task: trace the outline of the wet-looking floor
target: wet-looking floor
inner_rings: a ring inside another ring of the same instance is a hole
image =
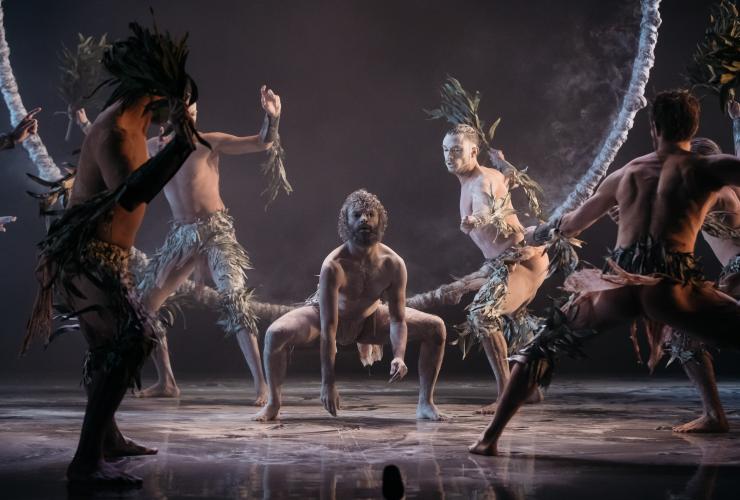
[[[450,419],[445,422],[415,421],[416,385],[410,380],[391,386],[372,378],[337,382],[343,406],[337,418],[328,415],[319,402],[319,381],[287,381],[281,418],[275,423],[256,423],[249,418],[258,409],[248,405],[253,392],[247,381],[182,382],[180,399],[137,399],[127,395],[117,416],[123,433],[143,444],[160,448],[157,456],[127,459],[127,468],[145,479],[141,490],[69,489],[63,475],[75,448],[84,407],[84,393],[75,382],[0,384],[0,498],[263,498],[380,498],[384,466],[395,463],[402,473],[407,498],[538,499],[617,499],[740,498],[740,381],[720,383],[720,393],[730,421],[731,433],[718,435],[684,435],[671,432],[671,426],[699,416],[699,399],[685,380],[557,380],[541,405],[526,406],[511,422],[500,444],[500,457],[480,457],[466,452],[491,417],[472,414],[475,409],[489,402],[494,389],[491,379],[441,382],[436,403]]]

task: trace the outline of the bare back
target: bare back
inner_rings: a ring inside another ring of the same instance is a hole
[[[617,246],[625,247],[651,236],[654,240],[662,242],[669,250],[690,253],[694,251],[697,236],[707,213],[717,202],[718,191],[722,188],[722,184],[713,173],[706,157],[678,149],[670,154],[660,155],[652,153],[632,161],[622,169],[616,193],[616,200],[619,206],[620,219]]]
[[[225,208],[220,192],[220,177],[219,160],[221,154],[238,155],[263,151],[269,148],[272,143],[263,143],[259,135],[239,137],[219,132],[201,133],[213,148],[211,150],[198,142],[195,150],[187,159],[179,171],[165,187],[164,191],[175,220],[190,222],[194,219],[208,215]],[[156,154],[171,140],[170,136],[162,139],[158,137],[148,140],[149,155]]]
[[[189,156],[175,176],[168,183],[164,189],[164,193],[173,214],[173,219],[181,221],[191,221],[199,217],[204,216],[225,208],[220,195],[220,184],[219,157],[217,153],[198,143],[194,152]],[[156,154],[169,142],[170,138],[161,139],[157,137],[149,140],[149,150],[151,155]]]
[[[495,169],[479,166],[479,173],[466,179],[461,183],[460,212],[461,218],[479,215],[489,209],[490,198],[492,194],[497,200],[506,197],[509,193],[507,179],[502,173]],[[479,248],[486,259],[494,258],[524,238],[520,233],[515,233],[505,237],[491,224],[482,227],[471,229],[468,235]],[[513,214],[506,217],[506,222],[515,227],[522,227],[517,216]],[[511,209],[510,200],[508,205]]]
[[[103,111],[92,126],[83,143],[76,178],[70,199],[70,207],[79,204],[106,190],[115,190],[124,182],[128,175],[147,161],[146,131],[150,122],[149,115],[144,115],[142,105],[135,105],[123,111],[120,103],[116,103]],[[111,220],[100,221],[96,236],[104,241],[126,248],[133,246],[136,234],[141,224],[146,208],[144,204],[130,212],[117,205],[113,208]]]

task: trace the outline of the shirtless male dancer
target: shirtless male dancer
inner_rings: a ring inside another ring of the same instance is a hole
[[[547,277],[549,260],[544,247],[525,246],[522,227],[515,214],[506,215],[505,223],[513,229],[508,232],[488,218],[493,202],[505,200],[505,208],[512,208],[508,199],[510,186],[506,177],[498,170],[481,166],[478,162],[479,139],[474,129],[467,125],[457,125],[445,134],[442,146],[447,170],[459,180],[461,187],[459,208],[461,219],[460,229],[478,246],[486,260],[481,278],[474,283],[478,291],[470,306],[465,333],[474,334],[482,344],[496,379],[499,399],[510,376],[507,355],[532,339],[532,327],[537,324],[528,313],[527,306],[534,298],[537,291]],[[495,402],[475,411],[484,414],[492,414],[497,406]],[[529,402],[541,401],[542,394],[536,390]]]
[[[703,411],[701,416],[689,422],[673,427],[673,432],[710,433],[723,433],[729,431],[729,425],[718,394],[712,357],[702,342],[674,329],[667,328],[666,343],[667,350],[672,359],[678,359],[687,375],[701,396]],[[736,299],[740,299],[740,200],[738,187],[726,186],[718,192],[715,204],[706,218],[702,230],[702,235],[723,267],[718,282],[718,288]],[[694,138],[691,142],[691,151],[703,155],[715,155],[723,153],[717,144],[707,138]],[[732,100],[730,114],[734,108],[737,116],[733,117],[736,139],[740,138],[740,104]],[[736,147],[735,156],[739,156],[740,150]],[[710,225],[710,219],[715,221]]]
[[[656,143],[656,152],[637,158],[608,176],[589,200],[559,221],[541,226],[534,233],[535,241],[547,240],[554,232],[566,237],[575,236],[601,218],[616,204],[620,213],[616,246],[609,263],[614,273],[593,281],[593,274],[582,271],[575,274],[577,292],[564,307],[560,321],[549,323],[516,357],[511,376],[492,421],[479,439],[469,450],[475,454],[496,455],[498,440],[506,425],[538,383],[548,382],[555,356],[573,338],[569,330],[604,329],[643,317],[655,325],[667,325],[713,344],[736,348],[740,347],[740,303],[703,280],[693,255],[696,239],[708,211],[715,205],[718,192],[726,185],[740,186],[740,159],[729,155],[703,156],[690,152],[690,142],[699,125],[699,103],[686,91],[668,91],[657,94],[651,109],[651,127]]]
[[[729,425],[720,399],[715,376],[713,359],[703,342],[666,326],[662,335],[654,339],[648,364],[651,370],[656,366],[665,353],[670,355],[669,363],[678,360],[687,376],[699,393],[702,404],[702,415],[686,423],[674,426],[672,430],[679,433],[724,433],[729,431]],[[740,300],[740,268],[733,271],[733,266],[740,265],[740,200],[737,187],[727,186],[718,191],[715,204],[705,219],[702,229],[702,235],[723,267],[718,283],[719,289]],[[722,154],[721,148],[712,140],[701,137],[696,137],[691,140],[691,151],[704,156]],[[740,157],[740,104],[733,100],[728,107],[729,114],[733,118],[736,144],[735,155]],[[608,213],[618,223],[618,206]]]
[[[391,363],[390,382],[402,379],[408,371],[404,361],[407,339],[421,341],[418,365],[420,382],[419,398],[416,415],[417,419],[443,420],[433,401],[434,389],[444,354],[446,332],[444,322],[438,317],[405,307],[407,272],[403,259],[381,241],[387,225],[387,213],[378,198],[364,190],[358,190],[349,195],[340,210],[338,228],[343,243],[326,257],[321,267],[318,291],[307,304],[286,314],[270,325],[266,333],[264,355],[269,390],[268,403],[254,418],[263,421],[277,419],[281,404],[281,388],[285,377],[289,351],[294,347],[319,343],[322,375],[321,401],[326,410],[334,417],[341,408],[335,381],[335,359],[338,345],[357,345],[363,365],[371,365],[382,358],[382,345],[390,341],[394,357]],[[388,302],[383,305],[381,297]]]
[[[77,451],[67,471],[69,481],[139,484],[141,479],[108,462],[104,458],[157,453],[123,437],[115,422],[115,413],[127,389],[138,384],[140,368],[156,342],[151,320],[139,302],[128,271],[129,253],[149,202],[165,185],[194,149],[194,127],[185,110],[197,96],[195,85],[184,71],[186,52],[168,35],[142,28],[133,23],[134,35],[115,43],[104,53],[103,64],[112,76],[113,93],[93,125],[82,146],[78,170],[69,205],[63,216],[52,224],[46,237],[41,243],[37,273],[41,286],[33,311],[23,349],[36,337],[49,342],[51,332],[53,292],[58,295],[68,317],[75,316],[89,346],[83,371],[83,379],[88,399]],[[158,156],[147,160],[146,132],[150,124],[165,121],[168,107],[176,136]],[[164,62],[158,57],[164,52],[180,71],[167,73],[161,66]],[[139,75],[158,75],[149,79],[127,79],[131,64],[135,64]],[[181,96],[167,94],[179,88],[183,91]],[[161,75],[170,75],[171,81],[160,81]],[[149,46],[157,46],[161,51],[146,51]]]
[[[221,315],[219,323],[228,334],[234,334],[251,371],[257,396],[254,405],[265,405],[267,392],[260,356],[254,314],[249,302],[251,294],[246,285],[246,271],[251,268],[246,251],[236,240],[232,217],[228,213],[220,195],[220,179],[219,160],[221,154],[236,155],[264,151],[270,148],[277,134],[281,108],[280,97],[264,86],[260,90],[262,106],[266,114],[260,134],[241,137],[219,132],[200,133],[212,148],[196,144],[196,150],[190,155],[181,169],[165,187],[164,192],[173,215],[172,226],[163,246],[155,254],[139,287],[143,294],[143,304],[150,313],[155,314],[167,299],[173,293],[194,273],[200,282],[206,272],[210,275],[218,292]],[[152,354],[158,376],[157,383],[136,394],[140,397],[178,397],[180,393],[172,370],[166,336],[164,332],[159,344]],[[155,155],[172,140],[172,134],[151,138],[148,142],[149,154]],[[83,109],[76,114],[77,121],[84,132],[89,125]],[[197,103],[187,109],[194,123],[197,118]]]
[[[221,318],[218,323],[229,334],[234,334],[249,366],[257,395],[254,405],[261,406],[265,404],[267,388],[263,374],[257,338],[256,318],[250,306],[251,291],[246,287],[246,272],[251,266],[246,252],[236,239],[233,220],[228,214],[220,195],[220,180],[219,159],[221,154],[234,155],[264,151],[270,148],[277,135],[281,109],[280,97],[264,86],[260,89],[262,106],[265,111],[264,124],[259,134],[241,137],[219,132],[201,134],[211,144],[211,149],[199,144],[181,169],[165,187],[164,192],[173,214],[173,222],[164,244],[153,257],[147,280],[141,283],[144,304],[149,312],[156,312],[171,294],[195,271],[199,276],[209,273],[220,295]],[[141,397],[154,396],[176,397],[180,394],[171,367],[166,336],[153,355],[159,378],[155,385],[140,393]],[[169,136],[151,139],[149,145],[152,154],[162,148],[173,138]],[[197,120],[197,108],[194,103],[188,110],[193,121]]]

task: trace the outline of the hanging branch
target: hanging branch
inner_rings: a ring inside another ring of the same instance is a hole
[[[66,112],[59,112],[67,115],[69,119],[65,140],[69,141],[74,121],[74,114],[88,104],[99,107],[103,102],[98,96],[93,94],[105,76],[101,62],[104,52],[110,45],[105,34],[98,40],[91,36],[86,37],[78,33],[78,41],[75,53],[63,45],[59,56],[61,76],[58,90],[67,107]]]
[[[287,179],[287,175],[284,164],[285,158],[285,152],[281,145],[280,136],[278,135],[270,148],[267,152],[268,158],[262,163],[261,170],[262,174],[268,178],[268,185],[261,194],[267,196],[267,201],[265,205],[265,211],[268,207],[282,191],[287,195],[292,193],[293,189],[290,183]]]
[[[598,154],[587,171],[564,202],[553,211],[549,219],[550,223],[581,206],[594,192],[596,188],[605,175],[619,150],[627,138],[629,132],[633,125],[636,113],[648,104],[644,96],[645,88],[650,75],[650,71],[655,61],[654,52],[658,37],[658,31],[661,21],[659,10],[660,0],[641,0],[641,9],[642,13],[639,43],[636,57],[633,64],[632,75],[618,115]]]
[[[0,0],[0,90],[10,113],[11,126],[15,127],[27,114],[26,108],[24,107],[12,69],[9,58],[10,50],[6,40],[4,25],[4,14],[2,6],[2,0]],[[39,135],[34,133],[22,143],[32,161],[36,165],[40,177],[49,180],[57,179],[60,175],[60,171],[48,153]]]
[[[487,132],[484,131],[485,125],[478,115],[481,94],[477,91],[473,94],[468,93],[456,78],[448,76],[440,91],[441,102],[439,108],[431,110],[424,110],[430,119],[443,119],[454,125],[462,124],[470,126],[475,130],[481,145],[481,149],[488,157],[493,149],[491,144],[496,130],[501,121],[500,117],[491,125]],[[509,180],[510,188],[521,187],[527,197],[533,216],[541,218],[543,214],[540,198],[543,192],[541,186],[525,173],[526,169],[520,170],[510,163],[502,159],[495,161],[493,166],[502,171]]]
[[[706,88],[719,95],[721,109],[725,111],[730,100],[734,98],[735,90],[740,82],[740,18],[737,7],[733,1],[727,0],[721,0],[719,4],[714,5],[710,17],[710,25],[706,31],[703,41],[699,43],[690,63],[687,68],[689,81],[692,86]]]

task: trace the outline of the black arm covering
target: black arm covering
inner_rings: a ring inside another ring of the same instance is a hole
[[[140,203],[149,203],[164,187],[177,172],[195,147],[191,141],[176,135],[156,156],[152,157],[126,179],[124,187],[118,199],[118,203],[128,211],[133,211]]]
[[[558,232],[562,218],[558,218],[550,222],[539,224],[535,229],[533,235],[533,242],[538,245],[541,245],[547,243],[553,239],[553,231]]]
[[[15,144],[11,133],[6,133],[8,134],[0,134],[0,150],[9,149],[13,148]]]
[[[266,143],[272,143],[277,139],[278,135],[278,130],[280,118],[280,115],[274,118],[270,115],[266,113],[264,120],[263,125],[260,131],[260,138],[263,144]]]

